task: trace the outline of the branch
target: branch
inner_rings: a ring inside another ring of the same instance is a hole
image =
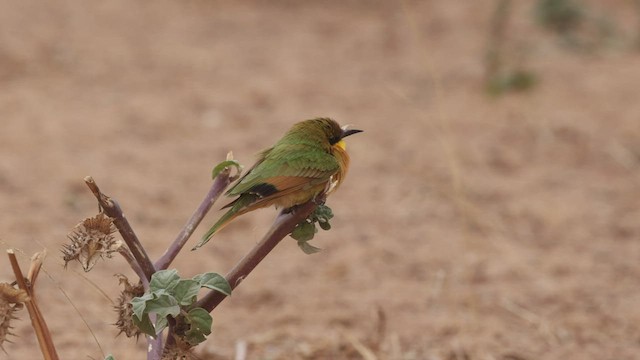
[[[134,258],[132,254],[129,249],[121,245],[116,251],[125,259],[132,269],[140,279],[144,289],[149,289],[149,281],[146,276],[139,264]]]
[[[166,270],[181,250],[209,210],[226,188],[233,180],[230,176],[230,168],[221,171],[214,181],[209,191],[199,206],[192,215],[176,238],[162,256],[155,264],[156,270]]]
[[[25,304],[29,313],[33,328],[36,334],[41,351],[45,360],[57,360],[59,359],[54,345],[49,330],[35,299],[33,289],[35,277],[29,280],[33,281],[29,287],[26,282],[16,257],[13,249],[8,249],[7,253],[19,288],[25,291],[29,296],[29,300],[25,301]],[[42,261],[41,257],[35,261],[37,261],[36,267],[39,268],[29,271],[33,276],[37,276]]]
[[[147,340],[147,360],[158,360],[162,358],[163,350],[163,334],[157,334],[155,338],[149,336],[145,336]],[[155,317],[151,320],[155,323]]]
[[[136,261],[139,265],[147,279],[150,280],[155,270],[154,266],[122,211],[117,202],[104,194],[100,190],[92,177],[88,176],[84,179],[86,184],[97,199],[100,206],[106,215],[112,218],[115,225]]]
[[[268,232],[263,238],[248,254],[243,257],[225,277],[229,283],[232,289],[236,288],[266,256],[270,252],[272,251],[279,242],[293,230],[296,225],[306,219],[315,209],[318,203],[324,200],[324,196],[320,196],[314,200],[311,200],[301,205],[297,206],[293,212],[285,212],[286,210],[281,211],[274,223]],[[227,296],[222,293],[212,290],[196,303],[193,307],[200,307],[210,312]]]

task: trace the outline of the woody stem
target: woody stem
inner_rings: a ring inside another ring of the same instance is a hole
[[[295,226],[304,220],[315,210],[317,199],[311,200],[301,205],[297,206],[294,212],[281,211],[272,226],[259,243],[234,266],[225,276],[232,289],[236,288],[275,247],[284,237],[291,233]],[[200,307],[210,312],[223,301],[226,295],[218,291],[212,290],[196,303],[193,307]]]
[[[160,259],[156,261],[155,265],[156,269],[161,270],[167,269],[168,267],[181,250],[209,210],[232,180],[230,177],[230,169],[228,168],[218,174],[207,194],[187,222],[171,245],[167,249]]]

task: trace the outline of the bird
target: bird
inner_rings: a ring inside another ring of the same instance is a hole
[[[329,194],[336,190],[343,181],[348,171],[350,159],[346,151],[345,137],[362,132],[358,129],[349,129],[348,125],[342,127],[332,118],[321,117],[305,120],[294,124],[275,145],[260,152],[256,163],[224,194],[230,197],[237,196],[237,198],[226,205],[221,209],[229,209],[203,236],[194,250],[205,244],[219,231],[237,217],[254,210],[274,205],[277,208],[289,209],[315,198],[322,193]]]

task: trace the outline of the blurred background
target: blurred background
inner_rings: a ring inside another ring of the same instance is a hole
[[[417,359],[444,360],[629,359],[640,354],[640,30],[640,3],[631,0],[597,1],[562,0],[520,1],[269,1],[157,0],[92,2],[73,0],[50,1],[0,1],[0,236],[3,246],[20,248],[25,266],[29,255],[46,247],[49,254],[37,289],[60,356],[66,359],[100,359],[110,352],[118,359],[144,359],[146,343],[115,335],[113,304],[120,290],[115,272],[134,277],[120,257],[101,262],[88,275],[74,262],[64,271],[59,251],[73,225],[97,212],[95,200],[82,181],[91,174],[105,193],[116,198],[153,259],[161,255],[208,190],[211,170],[231,150],[241,163],[250,166],[257,152],[273,143],[296,121],[324,115],[366,131],[349,139],[352,164],[347,181],[328,201],[335,215],[330,232],[320,232],[311,243],[324,249],[313,256],[304,255],[288,237],[214,313],[214,333],[197,350],[198,359],[233,359],[244,348],[248,359]],[[199,251],[181,253],[174,265],[184,277],[208,271],[224,273],[261,238],[277,213],[270,208],[241,217]],[[25,310],[0,358],[28,359],[40,357]],[[222,212],[212,211],[194,237],[198,239]],[[0,272],[4,282],[13,279],[6,258]]]

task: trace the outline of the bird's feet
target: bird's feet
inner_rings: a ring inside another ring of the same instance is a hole
[[[314,196],[311,201],[318,206],[323,205],[326,203],[326,195],[324,194],[321,194]]]
[[[288,208],[285,208],[283,211],[284,214],[295,214],[296,211],[300,205],[295,205]]]

